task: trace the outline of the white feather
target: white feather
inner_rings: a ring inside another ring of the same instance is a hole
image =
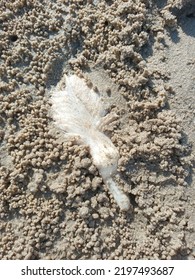
[[[66,132],[66,135],[73,136],[79,136],[85,144],[89,146],[93,161],[97,167],[104,181],[108,186],[110,191],[113,195],[120,208],[123,210],[128,210],[130,205],[128,197],[119,189],[112,179],[112,175],[116,172],[119,156],[117,149],[106,135],[100,131],[101,124],[105,123],[105,111],[100,96],[86,85],[85,81],[75,75],[70,76],[66,76],[66,85],[64,90],[58,85],[59,91],[54,91],[51,98],[52,102],[52,114],[56,124],[59,128]]]

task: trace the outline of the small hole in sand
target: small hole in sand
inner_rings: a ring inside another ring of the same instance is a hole
[[[14,42],[17,41],[18,37],[17,35],[11,35],[10,37],[10,41]]]

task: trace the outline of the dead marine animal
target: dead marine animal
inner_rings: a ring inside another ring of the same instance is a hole
[[[84,143],[89,147],[94,165],[98,168],[99,172],[102,177],[104,182],[108,187],[114,198],[121,210],[126,211],[130,208],[130,203],[127,196],[118,186],[114,181],[112,177],[116,173],[119,156],[118,150],[113,144],[111,140],[101,131],[102,127],[109,122],[109,117],[106,115],[101,98],[94,90],[89,88],[84,80],[75,75],[71,75],[69,76],[65,76],[65,89],[61,82],[58,85],[56,91],[53,92],[51,97],[52,107],[52,115],[57,127],[65,131],[66,136],[79,136],[83,143]]]

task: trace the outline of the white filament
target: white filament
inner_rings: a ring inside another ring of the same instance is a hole
[[[130,205],[128,197],[119,188],[112,178],[113,174],[116,173],[119,156],[117,149],[112,142],[104,133],[100,131],[101,124],[105,121],[105,112],[99,95],[87,86],[84,80],[74,75],[70,76],[66,76],[66,85],[65,89],[58,86],[59,90],[54,92],[51,97],[52,103],[52,114],[56,124],[59,128],[66,132],[66,135],[75,136],[79,136],[84,143],[89,146],[93,162],[97,167],[105,183],[108,187],[119,207],[125,211],[129,209]]]
[[[130,202],[126,194],[125,194],[119,189],[117,185],[113,180],[112,178],[109,178],[105,181],[109,189],[117,203],[121,210],[126,211],[130,208]]]

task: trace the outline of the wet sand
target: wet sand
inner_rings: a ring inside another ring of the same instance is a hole
[[[0,189],[0,259],[195,259],[195,183],[194,179],[195,125],[194,75],[195,71],[195,4],[191,1],[154,1],[150,0],[120,1],[58,1],[6,1],[2,0],[0,4]],[[119,152],[118,170],[115,180],[131,201],[131,209],[126,212],[121,211],[104,183],[90,155],[89,147],[65,136],[55,125],[51,112],[51,99],[52,93],[65,74],[74,74],[85,79],[88,85],[100,94],[108,111],[119,116],[106,126],[104,132],[112,141]]]

